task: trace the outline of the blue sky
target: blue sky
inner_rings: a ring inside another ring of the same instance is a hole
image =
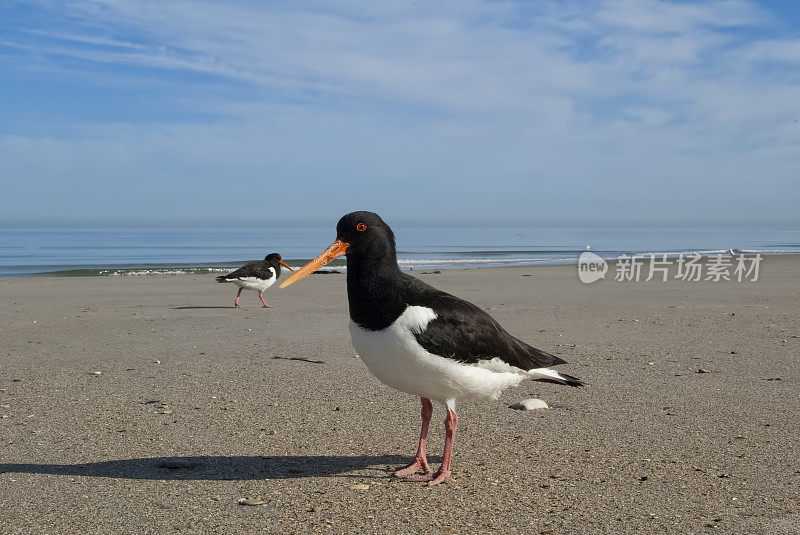
[[[368,208],[399,222],[507,223],[641,221],[797,224],[800,189],[800,2],[626,0],[570,1],[457,1],[415,2],[325,1],[3,0],[0,11],[0,224],[219,225],[335,222],[343,212]]]

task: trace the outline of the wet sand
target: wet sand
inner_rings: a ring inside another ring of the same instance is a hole
[[[259,309],[256,293],[243,293],[241,311],[232,308],[236,288],[193,276],[0,279],[0,533],[314,533],[707,533],[800,533],[800,338],[800,256],[766,257],[758,282],[579,283],[575,266],[457,270],[418,274],[423,280],[484,307],[512,333],[569,361],[561,369],[586,381],[584,389],[529,382],[506,392],[501,399],[461,402],[452,479],[436,488],[391,479],[391,470],[407,462],[416,449],[420,401],[382,385],[369,374],[349,344],[345,280],[342,274],[315,275],[287,289],[272,288],[264,295],[273,309]],[[436,406],[429,447],[432,461],[440,459],[444,411]],[[519,413],[506,407],[527,396],[544,399],[552,409]],[[266,506],[240,506],[236,500],[260,496]]]

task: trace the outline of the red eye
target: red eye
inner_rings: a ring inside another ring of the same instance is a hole
[[[357,230],[362,232],[366,230],[367,229],[367,225],[363,223],[358,223],[356,227]]]

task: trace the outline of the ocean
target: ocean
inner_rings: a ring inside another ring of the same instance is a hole
[[[333,241],[336,232],[330,228],[270,227],[261,229],[207,228],[165,229],[0,229],[0,277],[35,276],[124,276],[159,274],[184,274],[223,273],[248,261],[262,258],[269,252],[279,252],[292,267],[303,265]],[[776,254],[800,253],[800,228],[774,227],[699,226],[681,227],[652,225],[607,227],[586,225],[566,226],[500,227],[399,226],[395,228],[399,265],[405,269],[438,269],[576,263],[579,255],[588,249],[609,261],[623,254],[699,252],[708,256],[736,248],[747,253]],[[333,269],[345,269],[342,258],[329,266]]]

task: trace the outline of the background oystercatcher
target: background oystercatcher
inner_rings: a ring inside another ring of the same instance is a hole
[[[244,289],[256,290],[264,308],[272,308],[264,300],[262,292],[274,284],[280,275],[282,265],[292,271],[294,270],[282,261],[280,253],[271,253],[266,256],[263,261],[249,263],[234,271],[226,275],[216,277],[216,280],[221,283],[231,282],[239,287],[235,301],[235,307],[240,309],[239,298]]]
[[[583,385],[579,379],[548,368],[553,365],[566,363],[562,359],[533,347],[507,333],[491,316],[475,305],[439,290],[401,271],[397,265],[394,233],[376,213],[362,211],[348,214],[341,218],[337,226],[337,239],[322,253],[283,282],[281,288],[290,285],[342,254],[347,254],[347,282],[352,344],[371,372],[384,383],[398,390],[421,397],[422,403],[422,427],[417,453],[412,463],[396,472],[396,476],[437,485],[450,475],[453,442],[457,424],[455,400],[482,396],[497,398],[501,391],[526,379],[576,386]],[[426,456],[426,441],[429,423],[433,409],[431,400],[443,403],[447,410],[444,453],[439,471],[431,473]]]

